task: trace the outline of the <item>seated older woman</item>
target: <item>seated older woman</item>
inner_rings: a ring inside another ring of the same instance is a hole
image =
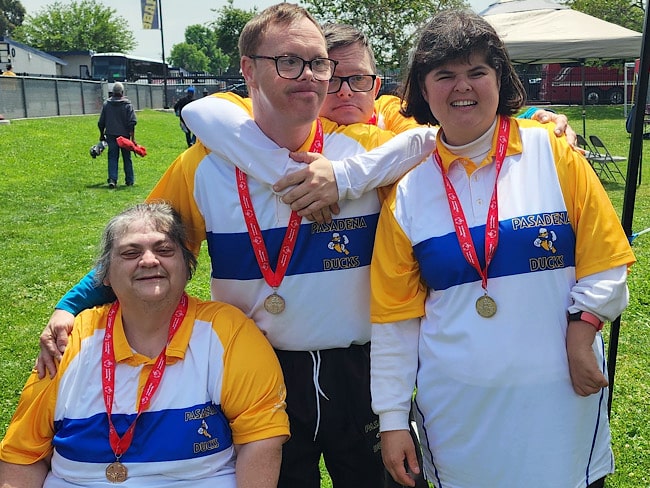
[[[184,290],[197,262],[186,246],[184,229],[178,216],[166,203],[138,204],[112,219],[104,231],[101,255],[96,265],[97,279],[112,287],[118,301],[80,313],[56,376],[39,380],[35,371],[27,381],[17,409],[0,448],[0,487],[95,487],[124,482],[127,486],[176,487],[276,487],[281,459],[281,447],[289,433],[283,377],[274,352],[256,325],[237,309],[224,303],[203,302],[186,294]]]

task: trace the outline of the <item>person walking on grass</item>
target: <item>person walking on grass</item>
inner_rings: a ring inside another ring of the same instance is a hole
[[[137,118],[133,106],[128,98],[124,97],[124,85],[117,81],[113,87],[112,96],[104,102],[98,123],[100,135],[100,140],[108,142],[108,187],[112,189],[116,188],[118,181],[119,155],[122,154],[126,186],[132,186],[134,182],[134,174],[132,157],[129,149],[118,147],[117,138],[121,136],[136,142],[134,137]]]

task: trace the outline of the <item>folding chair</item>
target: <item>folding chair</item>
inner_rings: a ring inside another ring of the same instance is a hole
[[[577,138],[577,145],[585,151],[584,155],[596,173],[600,177],[606,171],[606,167],[604,167],[604,156],[597,155],[595,151],[583,136],[579,134],[576,134]]]
[[[594,151],[590,145],[587,141],[582,135],[578,134],[576,134],[577,138],[577,145],[585,151],[585,158],[589,160],[591,158],[590,157],[594,156]]]
[[[600,175],[597,169],[596,171],[600,178],[603,173],[615,181],[616,179],[616,174],[620,175],[620,176],[625,183],[625,178],[617,163],[627,161],[627,157],[617,156],[612,156],[600,138],[594,135],[590,135],[589,138],[593,147],[595,157],[598,159],[594,161],[594,163],[598,162],[601,169]]]

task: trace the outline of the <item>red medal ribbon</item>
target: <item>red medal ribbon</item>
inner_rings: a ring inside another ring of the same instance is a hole
[[[508,145],[510,121],[508,117],[500,116],[495,159],[496,174],[494,187],[489,207],[485,232],[485,268],[481,269],[476,251],[464,213],[456,192],[445,170],[437,148],[434,152],[435,159],[441,170],[456,234],[463,254],[469,264],[475,268],[482,280],[482,287],[487,293],[487,270],[496,250],[498,244],[499,232],[497,187],[498,177],[504,161]]]
[[[262,234],[253,206],[247,181],[247,175],[236,167],[237,186],[242,210],[255,256],[265,281],[274,289],[280,285],[286,273],[297,239],[301,218],[296,211],[292,211],[280,251],[275,272],[271,268],[269,258]],[[310,152],[322,152],[323,144],[323,128],[320,119],[316,119],[316,131],[314,139],[310,147]]]
[[[186,314],[188,306],[188,295],[184,292],[170,322],[167,344],[158,357],[149,375],[140,398],[136,417],[122,437],[118,435],[111,418],[113,402],[116,365],[113,340],[114,323],[119,307],[119,301],[114,302],[108,313],[102,352],[102,380],[103,394],[109,425],[109,440],[111,448],[118,459],[127,451],[131,444],[136,423],[141,413],[148,408],[150,402],[161,381],[166,366],[166,350],[174,335],[179,328]]]

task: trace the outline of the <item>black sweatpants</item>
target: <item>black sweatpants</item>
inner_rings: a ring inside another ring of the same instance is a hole
[[[370,388],[370,345],[366,344],[362,346],[354,345],[348,348],[332,349],[310,352],[276,351],[284,374],[287,391],[287,411],[290,421],[291,437],[283,447],[282,464],[278,488],[320,488],[319,462],[322,454],[334,488],[379,488],[384,486],[384,467],[381,459],[378,417],[371,411]]]

